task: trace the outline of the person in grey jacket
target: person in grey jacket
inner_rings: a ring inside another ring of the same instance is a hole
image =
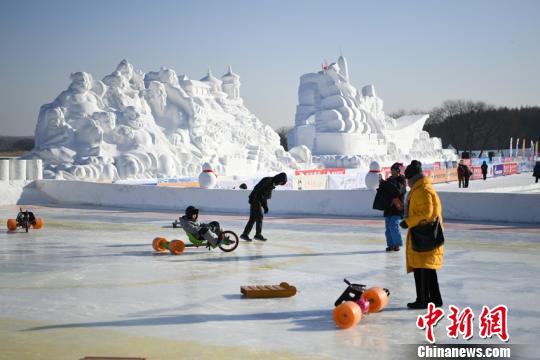
[[[210,246],[214,247],[218,246],[220,242],[219,237],[217,233],[219,233],[219,222],[212,222],[208,224],[200,223],[197,222],[199,210],[193,206],[188,206],[185,211],[185,215],[180,218],[180,226],[187,232],[192,234],[199,239],[203,239],[207,241]]]

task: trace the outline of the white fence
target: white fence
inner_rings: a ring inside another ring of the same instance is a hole
[[[43,196],[58,204],[133,208],[146,209],[167,209],[180,213],[189,205],[195,205],[205,212],[249,213],[248,198],[250,190],[233,190],[185,188],[176,188],[136,185],[107,184],[73,181],[42,180],[34,183]],[[534,211],[540,202],[540,194],[452,193],[439,192],[443,208],[443,217],[448,220],[485,221],[535,223],[540,224],[540,211]],[[275,191],[269,203],[270,215],[301,215],[363,217],[381,217],[383,213],[371,209],[375,192],[364,190],[307,190],[305,191]]]

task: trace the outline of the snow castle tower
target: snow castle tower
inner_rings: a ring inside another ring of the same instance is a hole
[[[337,62],[326,65],[318,73],[308,73],[301,76],[298,94],[298,102],[295,118],[295,126],[288,134],[288,144],[290,149],[304,145],[313,153],[313,162],[329,167],[344,167],[348,168],[361,167],[367,168],[372,160],[377,160],[383,167],[397,161],[406,161],[414,158],[426,162],[454,160],[456,155],[442,148],[440,139],[430,137],[428,133],[422,130],[429,115],[425,114],[402,116],[398,120],[386,115],[383,109],[383,100],[377,96],[374,85],[364,86],[360,91],[350,83],[348,61],[341,55]]]
[[[240,97],[240,82],[239,80],[240,76],[232,72],[231,66],[229,64],[228,71],[226,74],[222,76],[222,86],[223,90],[227,95],[229,99],[234,100],[238,100]]]

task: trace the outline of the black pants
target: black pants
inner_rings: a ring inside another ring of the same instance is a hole
[[[462,187],[467,188],[468,188],[469,184],[469,177],[465,177],[464,180],[464,186]]]
[[[482,173],[483,177],[483,180],[486,180],[487,176],[487,173]]]
[[[459,178],[458,179],[458,187],[461,188],[462,186],[463,183],[464,185],[464,180]]]
[[[414,269],[414,274],[416,289],[417,297],[416,301],[420,303],[425,304],[432,302],[437,306],[442,306],[443,303],[439,287],[437,275],[435,269],[428,269],[421,268],[417,269]]]
[[[261,235],[262,231],[262,227],[264,214],[261,203],[252,203],[250,206],[250,216],[248,222],[245,227],[243,234],[248,236],[252,229],[254,224],[256,225],[256,235]]]
[[[539,177],[536,177],[536,179],[535,183],[539,183],[538,182]]]

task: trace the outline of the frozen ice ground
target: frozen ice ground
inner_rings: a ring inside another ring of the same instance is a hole
[[[27,234],[0,232],[0,359],[77,359],[87,355],[145,356],[149,359],[208,358],[409,358],[412,353],[401,344],[425,343],[423,332],[415,328],[415,320],[420,311],[407,311],[404,305],[415,297],[413,275],[405,275],[404,252],[385,253],[383,222],[379,219],[356,219],[269,217],[265,222],[265,234],[270,240],[266,243],[242,243],[235,252],[228,254],[217,250],[189,249],[181,256],[152,253],[151,240],[156,236],[186,239],[179,230],[168,227],[175,215],[170,213],[107,209],[85,209],[31,206],[45,221],[45,227]],[[439,276],[446,311],[450,303],[462,307],[471,306],[476,315],[473,343],[489,343],[478,337],[477,321],[482,305],[494,306],[502,303],[509,307],[510,344],[534,344],[540,333],[540,285],[537,278],[540,268],[540,225],[447,223],[445,264]],[[337,330],[332,319],[333,302],[344,291],[344,277],[356,282],[387,287],[391,292],[389,305],[383,312],[365,317],[358,326],[348,330]],[[277,284],[284,280],[294,285],[300,290],[294,298],[242,300],[238,287],[248,284]],[[217,219],[228,229],[240,232],[246,221],[244,216],[218,214],[209,215],[202,213],[201,220]],[[438,343],[452,342],[445,335],[446,318],[435,329]],[[18,210],[17,206],[1,206],[0,213],[2,224]]]
[[[482,192],[505,193],[540,193],[540,183],[535,183],[535,179],[532,175],[532,172],[526,172],[524,173],[506,176],[488,178],[485,180],[471,180],[467,189],[459,188],[457,182],[436,184],[434,185],[437,191],[454,192]]]

